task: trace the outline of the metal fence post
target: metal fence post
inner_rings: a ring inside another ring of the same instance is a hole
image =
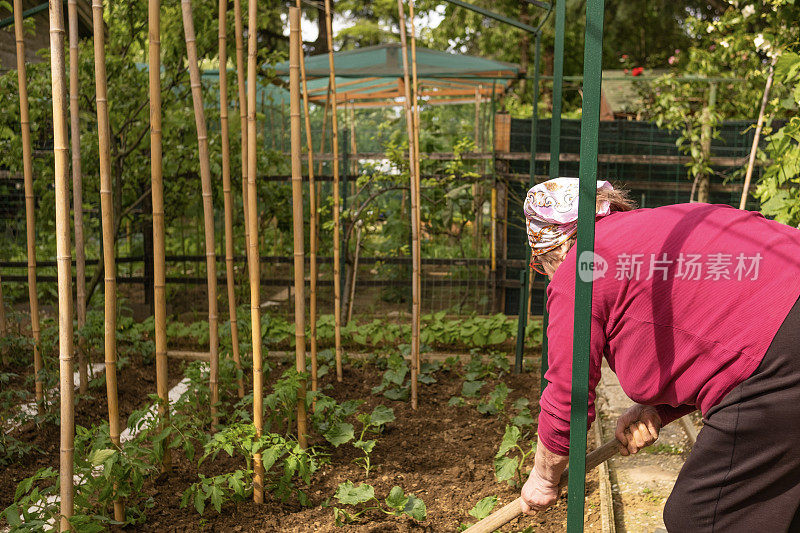
[[[585,484],[585,462],[588,421],[588,387],[590,364],[590,353],[593,258],[595,227],[596,183],[602,72],[602,57],[604,0],[587,0],[585,36],[583,100],[580,147],[578,225],[577,237],[573,350],[571,391],[569,468],[567,527],[569,533],[582,532],[584,524]]]
[[[535,36],[535,48],[531,127],[529,175],[529,187],[535,186],[535,181],[536,154],[538,137],[538,111],[541,44],[541,33],[537,32]],[[521,373],[525,341],[525,332],[527,324],[527,302],[529,291],[530,276],[528,275],[531,250],[526,245],[526,260],[523,266],[523,272],[520,276],[520,310],[518,326],[515,360],[515,373]]]
[[[549,179],[559,178],[560,158],[561,122],[563,76],[564,42],[565,24],[565,12],[566,0],[555,0],[555,7],[556,12],[555,25],[552,108],[551,117],[550,146]],[[545,377],[546,372],[549,367],[548,358],[547,328],[549,323],[549,315],[547,311],[547,288],[549,284],[549,279],[545,276],[543,307],[543,330],[541,364],[540,363],[541,379],[540,393],[544,390],[547,384]]]

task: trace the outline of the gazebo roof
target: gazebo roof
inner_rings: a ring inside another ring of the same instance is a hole
[[[498,93],[519,74],[519,65],[479,57],[450,53],[417,47],[416,51],[419,92],[421,97],[432,98],[431,103],[451,103],[458,101],[474,100],[478,96],[490,96],[493,89]],[[399,43],[389,43],[381,45],[334,53],[334,63],[336,75],[337,101],[356,101],[368,104],[404,97],[402,49]],[[305,62],[309,99],[318,103],[327,101],[329,69],[329,59],[327,53],[304,58]],[[289,63],[283,62],[275,66],[277,74],[288,79]],[[411,53],[409,49],[408,54],[409,70],[411,66]]]

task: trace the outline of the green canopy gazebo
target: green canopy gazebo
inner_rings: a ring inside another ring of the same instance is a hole
[[[518,65],[484,58],[417,47],[416,54],[419,94],[429,104],[443,104],[466,103],[504,92],[511,82],[520,76],[521,70]],[[369,107],[396,105],[404,97],[402,48],[398,42],[333,53],[336,76],[336,102],[352,102],[354,106]],[[328,98],[329,59],[327,54],[308,56],[305,61],[309,98],[313,103],[324,104]],[[287,61],[274,66],[277,73],[280,77],[288,76],[289,66]],[[408,61],[411,65],[411,54],[409,50]]]

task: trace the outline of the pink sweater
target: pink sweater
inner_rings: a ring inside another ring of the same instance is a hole
[[[595,275],[593,290],[589,400],[589,424],[594,420],[595,389],[600,377],[601,357],[605,357],[627,395],[636,402],[656,406],[664,424],[696,409],[706,412],[755,371],[787,314],[800,295],[800,230],[765,219],[760,213],[741,211],[724,205],[682,204],[613,214],[597,220],[595,253],[608,263],[604,276]],[[554,275],[548,289],[549,384],[542,395],[538,432],[544,446],[555,454],[568,455],[576,259],[574,246]]]

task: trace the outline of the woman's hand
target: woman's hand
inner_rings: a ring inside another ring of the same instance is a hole
[[[528,478],[521,491],[521,511],[526,514],[531,514],[545,509],[557,501],[559,494],[559,481],[562,474],[567,465],[568,457],[555,454],[549,451],[539,439],[537,445],[534,461],[534,466]]]
[[[652,444],[657,440],[661,426],[661,420],[654,407],[639,404],[635,404],[619,417],[615,434],[619,444],[620,454],[624,456],[635,454],[641,449]]]
[[[554,483],[545,479],[537,473],[535,466],[529,476],[521,491],[521,508],[523,513],[528,515],[545,509],[557,501],[559,494],[558,482]]]

